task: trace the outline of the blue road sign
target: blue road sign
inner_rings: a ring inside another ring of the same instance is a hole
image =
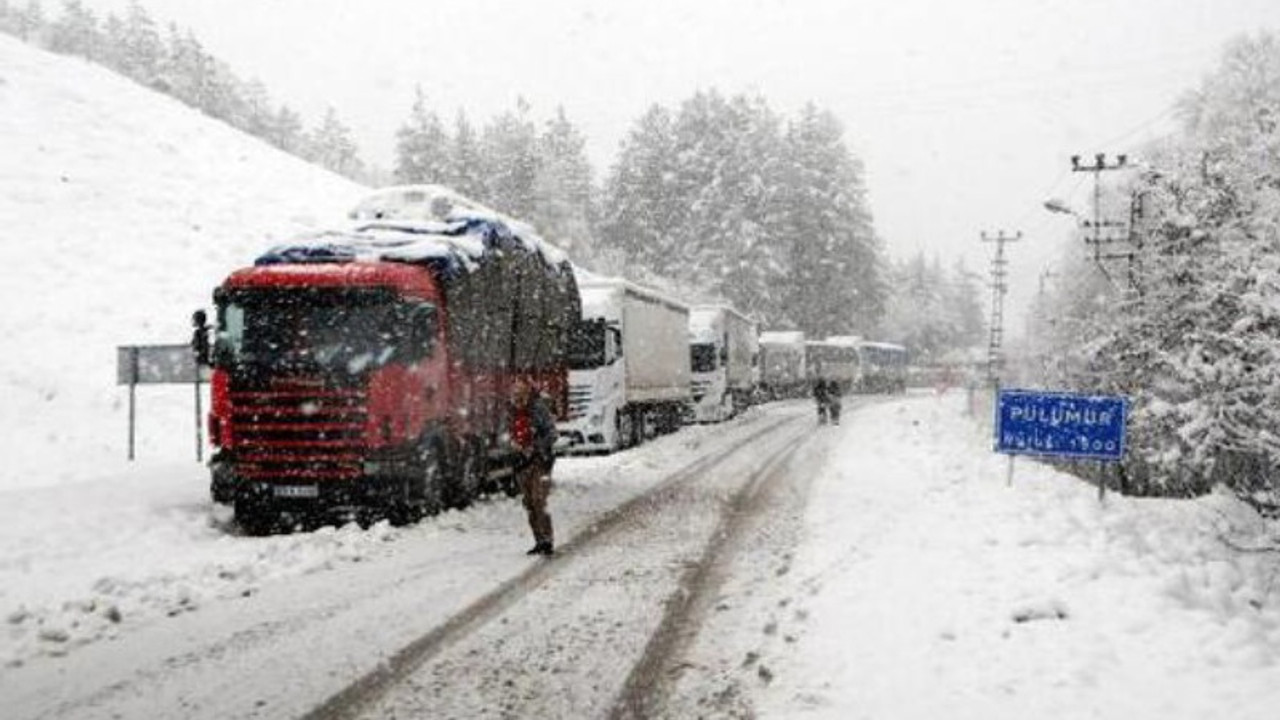
[[[1001,390],[998,395],[995,435],[995,451],[1003,453],[1057,456],[1106,460],[1120,460],[1124,453],[1127,398],[1120,396],[1096,396],[1067,393],[1018,390]]]

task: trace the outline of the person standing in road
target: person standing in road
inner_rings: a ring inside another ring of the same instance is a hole
[[[829,387],[826,381],[821,377],[821,369],[816,370],[816,379],[814,380],[812,393],[816,403],[819,424],[826,424],[828,420],[829,406]]]
[[[552,522],[546,507],[551,485],[550,475],[555,461],[554,448],[556,437],[555,421],[546,400],[524,380],[517,380],[514,389],[514,410],[512,415],[511,438],[518,451],[516,475],[535,543],[527,554],[553,555],[554,543]]]
[[[842,406],[842,389],[839,383],[834,380],[826,381],[827,388],[825,393],[827,409],[827,417],[833,425],[839,425]]]

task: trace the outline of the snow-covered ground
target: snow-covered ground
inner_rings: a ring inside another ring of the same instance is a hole
[[[338,219],[368,190],[288,155],[100,67],[35,49],[8,35],[0,34],[0,242],[5,257],[0,269],[0,399],[0,451],[0,498],[7,488],[50,485],[124,470],[127,442],[127,391],[115,385],[117,345],[185,343],[190,337],[190,312],[209,305],[212,288],[231,270],[249,262],[274,241]],[[194,458],[191,388],[152,386],[138,389],[138,458],[148,464]]]
[[[1191,501],[1106,498],[1074,478],[1020,458],[1007,486],[1005,458],[993,455],[985,425],[966,416],[962,397],[909,397],[855,408],[840,427],[823,429],[788,468],[790,483],[809,485],[783,512],[752,529],[684,657],[670,702],[673,715],[788,717],[1001,717],[1205,718],[1229,709],[1231,718],[1271,718],[1280,699],[1280,607],[1276,555],[1241,551],[1270,530],[1255,514],[1223,495]],[[169,473],[139,470],[112,480],[127,492],[94,494],[72,518],[62,508],[89,486],[69,485],[14,494],[22,502],[1,506],[0,608],[6,619],[0,687],[32,709],[47,682],[94,686],[82,674],[129,678],[128,662],[143,639],[184,638],[173,653],[217,635],[237,612],[287,617],[298,592],[320,588],[341,598],[421,581],[420,610],[375,623],[383,646],[361,651],[344,644],[341,657],[391,654],[466,604],[530,567],[523,516],[517,501],[500,498],[405,529],[349,527],[288,536],[249,539],[228,531],[224,510],[208,503],[200,473],[179,467]],[[568,459],[559,464],[552,507],[565,543],[613,508],[680,467],[777,417],[808,416],[807,406],[763,407],[726,426],[699,426],[614,457]],[[537,598],[554,589],[540,588],[504,612],[502,623],[556,622]],[[355,618],[311,609],[312,637],[356,635]],[[326,652],[288,670],[301,686],[321,685]],[[462,655],[479,674],[521,643],[514,637],[486,653]],[[526,694],[555,685],[531,666],[516,681]],[[593,610],[622,624],[640,609],[624,603]],[[613,567],[625,569],[630,546],[614,548]],[[121,667],[106,671],[101,660],[119,656]],[[544,666],[565,663],[551,647]],[[277,708],[306,709],[272,697]],[[580,562],[572,551],[554,563]]]
[[[941,398],[921,397],[867,408],[851,415],[813,486],[799,550],[791,561],[749,556],[722,596],[729,608],[710,617],[692,659],[689,682],[721,696],[747,695],[759,717],[900,718],[1274,718],[1280,704],[1280,554],[1236,550],[1265,542],[1269,528],[1253,512],[1225,495],[1186,501],[1108,496],[1101,505],[1093,487],[1030,460],[1017,459],[1012,485],[1006,485],[1007,458],[992,454],[988,424],[968,419],[960,395]]]

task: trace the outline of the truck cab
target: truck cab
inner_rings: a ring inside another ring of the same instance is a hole
[[[622,411],[626,403],[625,391],[626,373],[623,352],[621,323],[619,318],[592,317],[581,320],[570,330],[568,358],[569,372],[569,419],[558,426],[562,450],[571,449],[586,452],[615,450],[623,446],[623,438],[630,435],[629,420]]]
[[[642,443],[647,438],[676,429],[685,415],[691,395],[689,360],[685,345],[689,308],[650,289],[620,279],[592,276],[579,279],[582,313],[568,334],[569,406],[568,419],[558,425],[561,452],[611,452]]]
[[[725,306],[697,306],[690,311],[689,348],[693,392],[692,417],[695,422],[719,422],[729,419],[751,403],[759,377],[758,338],[754,322],[732,308]]]

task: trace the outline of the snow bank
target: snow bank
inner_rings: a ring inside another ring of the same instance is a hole
[[[190,311],[209,304],[210,290],[232,269],[250,263],[262,250],[288,236],[335,223],[368,190],[299,160],[97,66],[44,52],[0,33],[0,223],[6,257],[0,289],[0,332],[6,351],[0,355],[0,431],[6,461],[0,467],[0,490],[70,481],[125,469],[127,393],[116,386],[115,347],[128,344],[184,343],[190,338]],[[139,462],[160,463],[193,457],[191,388],[148,387],[139,390]]]
[[[754,665],[771,668],[769,681],[749,678],[761,717],[924,717],[991,718],[1061,717],[1270,718],[1280,706],[1280,584],[1280,557],[1235,548],[1260,545],[1280,531],[1225,494],[1190,501],[1110,497],[1100,506],[1094,487],[1026,459],[1017,460],[1012,487],[1005,484],[1007,458],[991,453],[991,437],[963,415],[963,397],[908,399],[851,413],[828,469],[817,478],[806,523],[809,529],[790,582],[769,589],[762,600],[779,619],[773,635],[763,639]]]

